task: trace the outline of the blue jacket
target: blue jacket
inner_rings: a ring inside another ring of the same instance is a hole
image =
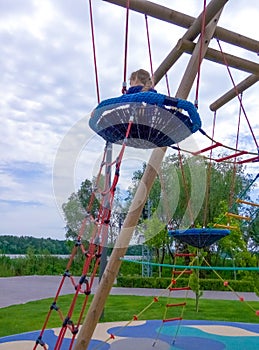
[[[143,86],[141,85],[137,85],[139,86],[133,86],[128,89],[126,93],[127,94],[131,94],[135,93],[142,92],[142,90]],[[158,93],[157,92],[155,89],[151,88],[147,91]]]

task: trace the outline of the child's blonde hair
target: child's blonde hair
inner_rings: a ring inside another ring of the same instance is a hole
[[[147,91],[151,88],[153,87],[153,83],[150,75],[147,71],[143,69],[140,69],[132,73],[130,77],[130,80],[135,80],[137,79],[143,86],[142,91]]]

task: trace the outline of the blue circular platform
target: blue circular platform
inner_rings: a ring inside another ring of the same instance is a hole
[[[203,248],[211,245],[222,238],[230,234],[230,230],[225,229],[203,228],[190,228],[192,229],[180,230],[168,230],[168,234],[178,240],[184,243],[186,243],[197,248]]]

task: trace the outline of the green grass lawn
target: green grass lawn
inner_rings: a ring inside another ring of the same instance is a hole
[[[211,320],[235,322],[255,323],[259,323],[259,316],[256,316],[255,310],[259,310],[259,302],[249,302],[249,303],[237,301],[200,299],[200,304],[199,313],[195,311],[195,299],[187,299],[187,305],[184,311],[183,318],[189,320]],[[12,306],[0,309],[0,337],[15,334],[41,329],[53,299],[46,299],[19,305]],[[152,303],[153,297],[127,296],[119,296],[109,296],[105,308],[102,322],[121,321],[128,321],[132,319],[134,315],[138,315],[151,303],[150,307],[139,317],[140,320],[155,319],[162,319],[165,311],[165,305],[168,299],[165,297],[160,297],[158,302]],[[59,297],[57,304],[65,317],[73,297],[69,295]],[[56,327],[60,327],[62,322],[57,312],[53,311],[52,312],[47,328]],[[84,297],[83,295],[79,295],[78,302],[72,319],[76,322],[80,311],[80,305]],[[167,318],[175,317],[180,315],[181,308],[168,308]],[[185,300],[176,298],[173,302],[180,302]],[[87,304],[90,305],[92,298],[91,295]]]

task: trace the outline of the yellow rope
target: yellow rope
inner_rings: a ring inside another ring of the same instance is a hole
[[[227,283],[224,282],[226,282],[216,271],[212,269],[212,270],[216,275],[224,284],[224,286],[228,288],[231,292],[235,294],[241,302],[244,302],[252,311],[257,312],[257,310],[255,309],[242,297]],[[211,267],[209,263],[208,263],[206,259],[204,259],[205,263],[210,267]]]

